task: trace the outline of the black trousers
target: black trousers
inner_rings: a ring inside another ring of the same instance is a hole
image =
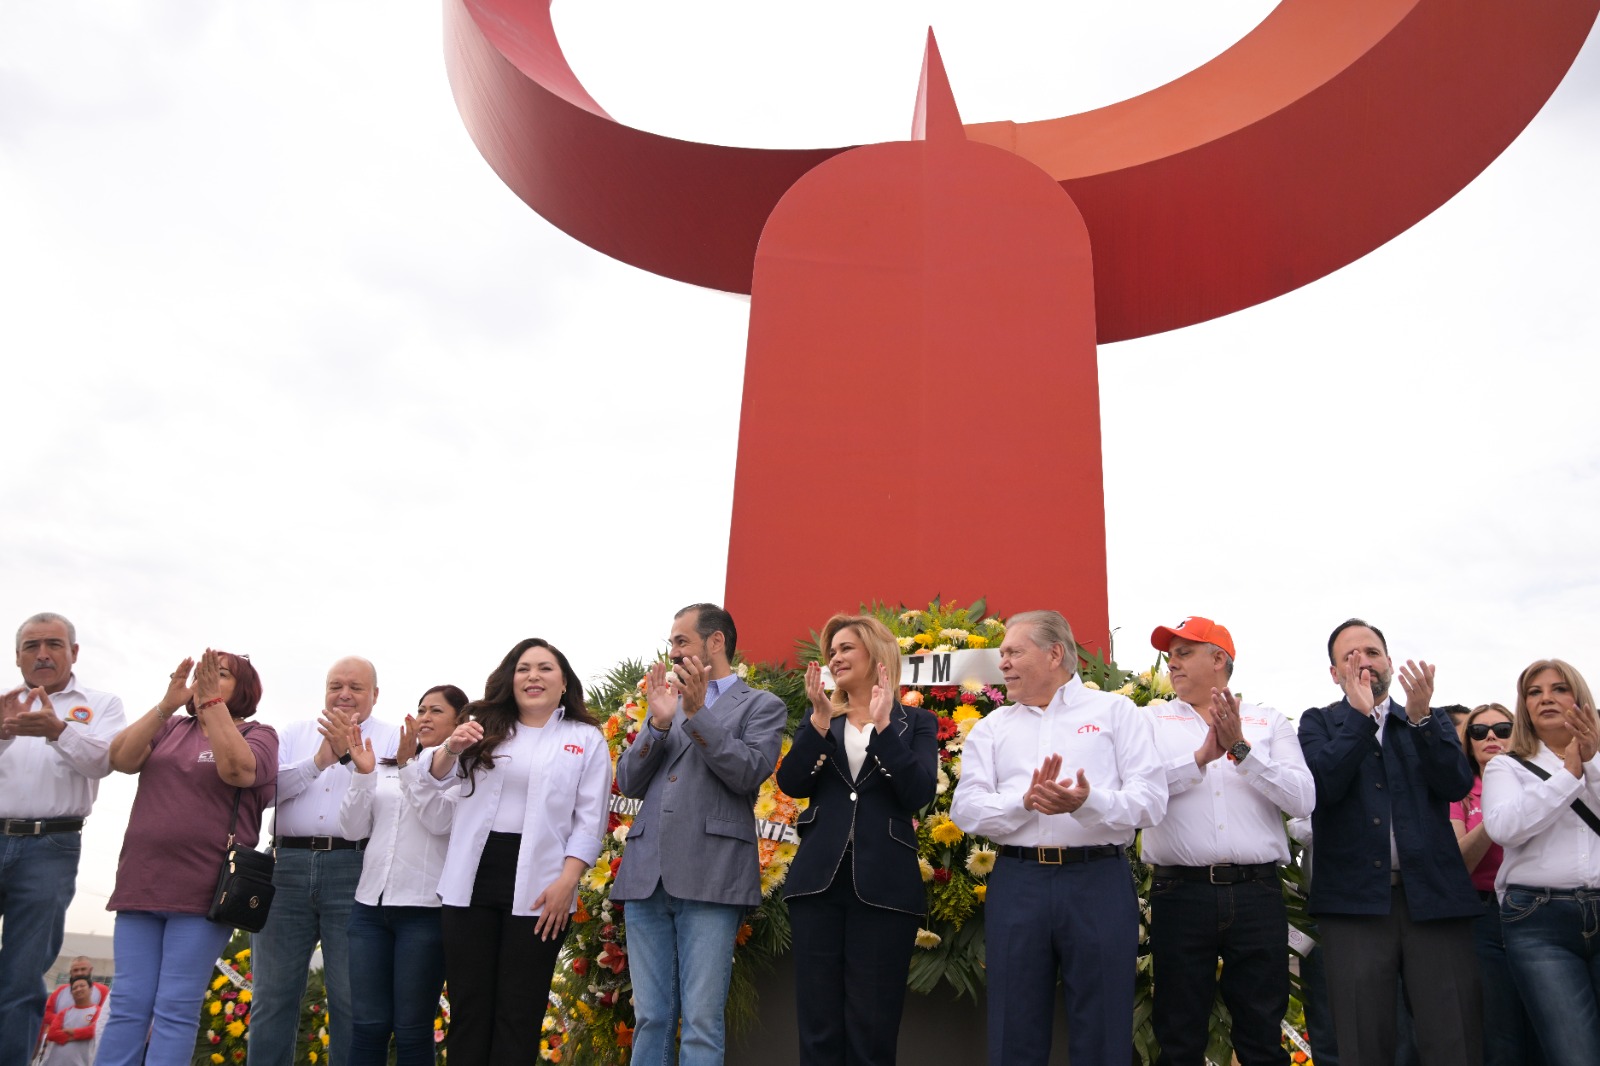
[[[1161,1048],[1161,1066],[1204,1066],[1211,1014],[1219,983],[1217,963],[1222,960],[1221,995],[1231,1014],[1233,1046],[1241,1066],[1286,1066],[1290,1058],[1282,1043],[1280,1024],[1287,1010],[1289,989],[1286,909],[1278,876],[1222,886],[1196,881],[1157,878],[1152,882],[1150,939],[1153,970],[1153,1026]]]
[[[542,940],[534,933],[538,917],[511,914],[520,834],[491,833],[479,863],[470,907],[442,906],[441,920],[445,946],[446,977],[451,1018],[446,1047],[452,1062],[493,1066],[511,1066],[536,1062],[552,975],[568,928],[551,940]]]
[[[1423,1066],[1481,1066],[1483,1011],[1479,965],[1474,947],[1473,918],[1415,921],[1410,915],[1402,886],[1391,888],[1390,914],[1377,916],[1318,915],[1325,960],[1330,1004],[1337,1036],[1339,1059],[1346,1066],[1393,1063],[1396,1057],[1398,988],[1402,972],[1412,1015],[1416,1044]]]
[[[906,990],[907,973],[921,916],[875,907],[861,901],[854,890],[852,862],[848,851],[829,888],[822,893],[791,898],[788,902],[793,940],[800,1066],[895,1066],[897,1041]]]

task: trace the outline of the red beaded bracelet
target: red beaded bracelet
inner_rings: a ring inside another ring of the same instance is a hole
[[[214,705],[226,703],[225,698],[218,696],[210,699],[198,705],[197,711],[202,711]]]

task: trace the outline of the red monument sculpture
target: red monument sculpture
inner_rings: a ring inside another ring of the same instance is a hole
[[[462,119],[489,164],[528,205],[568,234],[617,259],[684,282],[753,295],[726,590],[748,656],[779,661],[808,624],[866,598],[918,604],[934,597],[1061,608],[1085,645],[1104,645],[1108,621],[1095,345],[1203,322],[1290,291],[1370,252],[1444,204],[1514,140],[1562,80],[1600,11],[1600,0],[1285,0],[1249,35],[1211,62],[1156,90],[1105,108],[1041,122],[962,125],[931,37],[909,141],[848,148],[764,151],[678,141],[615,123],[584,89],[562,54],[545,0],[445,0],[447,70]],[[1013,551],[987,558],[949,555],[934,535],[955,501],[1004,512]],[[937,450],[938,429],[979,415],[1014,428],[987,453]],[[821,483],[831,506],[823,516],[796,489]],[[888,396],[913,418],[881,417]],[[844,532],[857,550],[824,552]]]

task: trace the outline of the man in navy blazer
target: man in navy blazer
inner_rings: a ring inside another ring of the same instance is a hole
[[[610,899],[625,902],[625,935],[636,1013],[632,1061],[653,1064],[672,1062],[671,1047],[682,1023],[678,1066],[721,1066],[725,1048],[724,1014],[736,935],[743,915],[762,901],[754,806],[760,786],[774,771],[787,721],[787,708],[775,694],[750,688],[732,672],[737,633],[731,616],[719,606],[701,603],[677,612],[670,637],[672,670],[657,662],[646,675],[648,718],[617,763],[616,784],[623,794],[643,801],[629,832]]]
[[[1304,712],[1298,735],[1318,792],[1312,827],[1316,851],[1308,909],[1318,918],[1340,1059],[1347,1063],[1387,1064],[1396,1061],[1398,980],[1403,972],[1423,1066],[1477,1066],[1481,1061],[1481,992],[1471,924],[1484,906],[1472,886],[1448,816],[1448,804],[1468,794],[1474,777],[1448,714],[1429,708],[1435,668],[1408,661],[1400,672],[1404,706],[1388,697],[1393,668],[1382,632],[1358,618],[1337,626],[1329,640],[1330,674],[1346,695],[1337,704]]]

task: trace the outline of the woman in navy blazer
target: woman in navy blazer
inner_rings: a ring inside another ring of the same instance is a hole
[[[805,684],[814,709],[777,772],[777,785],[791,796],[811,799],[796,824],[802,840],[785,882],[793,934],[801,1066],[893,1066],[911,954],[927,900],[918,862],[913,816],[935,798],[937,769],[937,724],[929,711],[897,704],[900,656],[891,632],[875,618],[837,615],[825,625],[821,641],[836,688],[830,700],[822,687],[819,663],[809,664]]]

